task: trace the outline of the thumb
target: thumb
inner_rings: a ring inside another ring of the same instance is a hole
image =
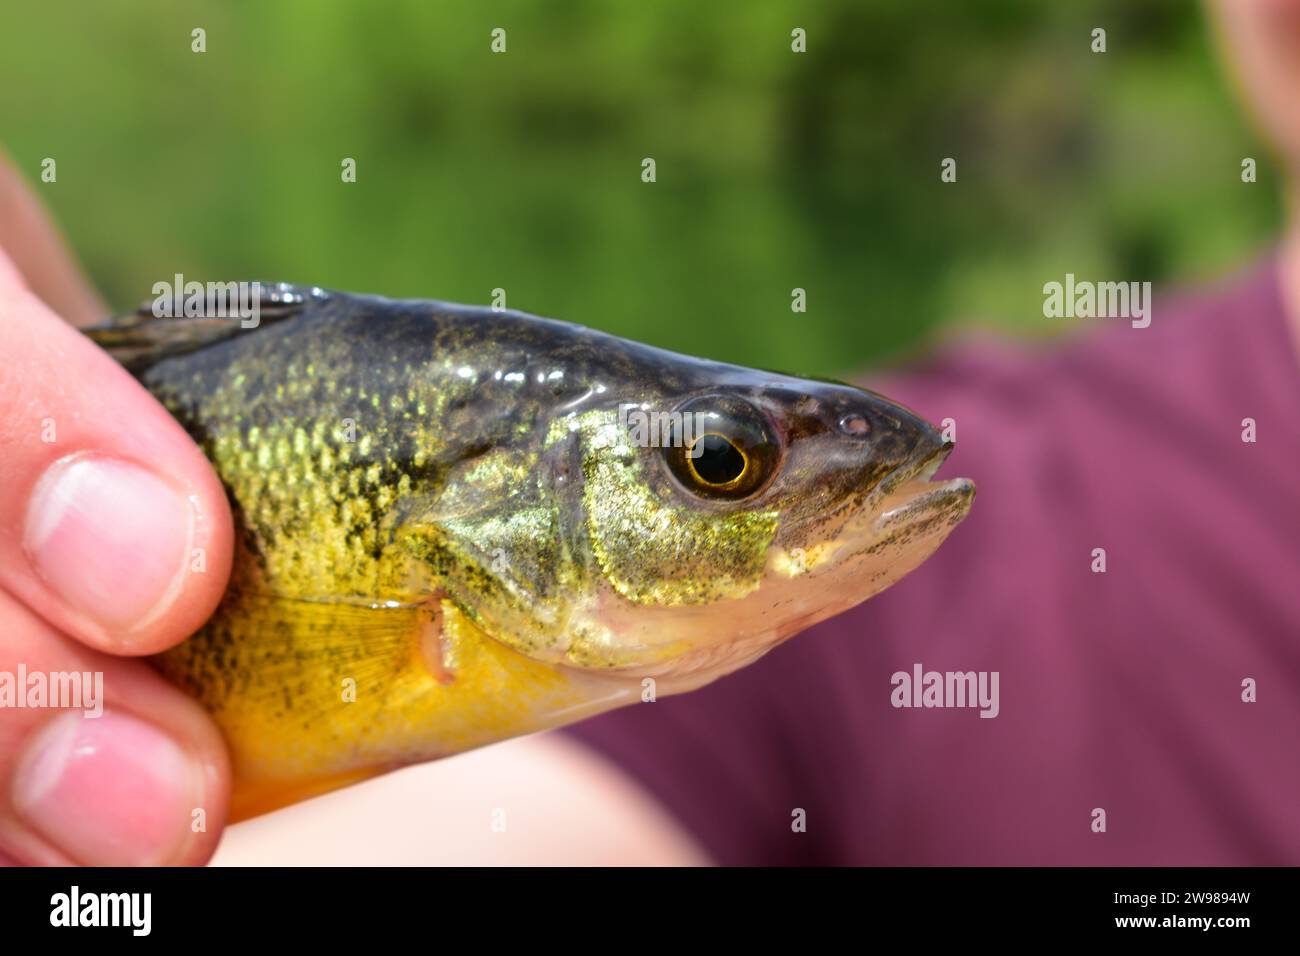
[[[197,630],[219,601],[229,572],[233,534],[226,496],[209,463],[179,424],[117,363],[53,313],[23,285],[12,265],[0,254],[0,334],[10,360],[0,364],[0,585],[55,627],[100,650],[123,654],[153,653],[175,644]]]

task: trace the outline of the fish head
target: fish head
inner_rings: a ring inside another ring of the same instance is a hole
[[[745,665],[781,641],[880,592],[923,562],[969,512],[975,489],[968,479],[931,480],[953,446],[933,426],[896,402],[861,388],[679,358],[671,374],[641,374],[636,386],[588,388],[583,400],[560,403],[545,415],[543,439],[517,495],[536,507],[503,506],[491,521],[497,533],[484,535],[482,521],[472,526],[464,552],[480,555],[476,571],[458,599],[488,635],[537,660],[623,679],[653,678],[666,693],[694,688]]]

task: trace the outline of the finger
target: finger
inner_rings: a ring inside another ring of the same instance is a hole
[[[8,678],[11,696],[0,714],[0,856],[31,865],[154,865],[203,863],[213,854],[226,818],[230,772],[226,751],[216,728],[198,705],[162,680],[145,662],[113,657],[88,648],[58,633],[13,598],[0,593],[0,685]],[[54,691],[75,685],[79,696]],[[45,686],[39,699],[33,686]],[[56,703],[73,709],[50,710]]]
[[[55,315],[17,282],[15,270],[0,260],[0,334],[8,358],[0,366],[0,585],[61,631],[112,653],[141,654],[162,650],[196,631],[217,604],[229,573],[232,542],[231,518],[224,491],[212,468],[179,424],[133,379],[106,354]]]
[[[41,203],[26,184],[7,156],[0,152],[0,246],[10,257],[32,291],[56,313],[76,325],[87,325],[107,317],[107,309],[73,259],[59,231]]]

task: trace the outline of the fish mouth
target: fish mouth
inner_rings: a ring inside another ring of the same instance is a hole
[[[928,482],[947,458],[955,446],[950,440],[936,446],[922,447],[908,459],[899,465],[880,482],[876,490],[877,495],[886,496],[897,490],[900,486],[913,481]]]
[[[873,491],[859,517],[850,522],[855,531],[868,533],[875,537],[887,535],[907,526],[943,516],[953,525],[965,517],[975,496],[975,484],[969,479],[960,477],[938,481],[931,480],[955,446],[950,440],[939,445],[921,449],[887,475]]]

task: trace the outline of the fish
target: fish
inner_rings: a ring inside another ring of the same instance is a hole
[[[384,772],[696,689],[744,667],[797,633],[870,598],[920,565],[967,515],[976,491],[970,479],[934,479],[953,446],[929,422],[880,394],[842,383],[747,368],[666,351],[589,328],[511,310],[348,293],[281,283],[257,284],[257,327],[232,316],[158,317],[146,308],[85,330],[159,400],[201,447],[228,491],[236,526],[236,554],[229,587],[201,631],[151,660],[164,677],[194,697],[215,717],[230,750],[233,773],[232,820],[247,818]]]

